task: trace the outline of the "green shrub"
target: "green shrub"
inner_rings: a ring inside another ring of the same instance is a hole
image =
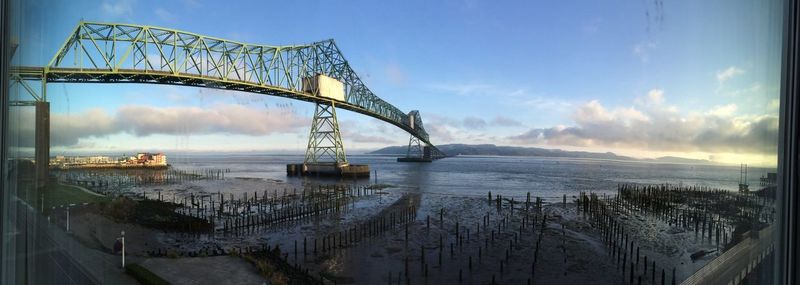
[[[126,272],[133,277],[143,285],[169,285],[170,283],[153,273],[147,269],[137,264],[130,264],[126,266]]]
[[[106,204],[104,210],[106,214],[112,217],[115,221],[122,222],[130,222],[133,218],[136,208],[137,202],[127,197],[119,197]]]

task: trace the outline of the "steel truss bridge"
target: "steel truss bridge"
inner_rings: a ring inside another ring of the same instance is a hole
[[[46,84],[51,82],[66,83],[145,83],[190,86],[240,91],[288,98],[315,103],[316,109],[304,163],[334,162],[340,164],[347,163],[336,117],[336,108],[357,112],[392,124],[410,134],[408,156],[435,159],[445,156],[431,142],[418,111],[404,112],[375,95],[357,75],[332,39],[301,45],[276,46],[249,44],[172,29],[151,26],[81,21],[69,35],[48,64],[43,67],[12,67],[12,84],[17,83],[34,97],[35,101],[13,103],[22,106],[47,101]],[[316,75],[323,75],[337,80],[344,85],[344,97],[335,99],[308,92],[302,82]],[[31,85],[29,81],[41,81],[39,92]]]

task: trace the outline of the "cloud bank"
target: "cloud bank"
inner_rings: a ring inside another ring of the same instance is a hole
[[[290,109],[282,108],[257,108],[249,106],[230,104],[223,104],[209,108],[187,107],[154,107],[134,105],[126,105],[119,108],[114,115],[100,109],[93,109],[75,114],[51,114],[51,146],[76,146],[82,138],[97,138],[122,133],[126,133],[141,137],[160,134],[171,135],[232,134],[259,136],[277,133],[291,133],[308,127],[310,119],[300,116]],[[33,108],[19,109],[17,122],[11,124],[20,139],[19,146],[32,146],[34,134],[33,117]]]
[[[664,105],[663,90],[654,89],[649,92],[647,99],[639,104],[639,108],[634,107],[609,109],[596,100],[586,103],[575,110],[572,116],[575,126],[557,126],[546,128],[534,128],[518,135],[507,137],[511,142],[526,145],[549,145],[594,147],[634,148],[644,150],[673,151],[732,152],[758,154],[775,154],[777,150],[778,128],[778,114],[758,115],[736,115],[737,106],[733,104],[717,106],[705,112],[680,113],[675,107]]]

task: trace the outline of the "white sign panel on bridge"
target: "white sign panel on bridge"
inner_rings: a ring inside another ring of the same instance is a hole
[[[343,83],[333,78],[320,74],[313,77],[307,77],[303,79],[303,91],[308,92],[316,96],[342,101],[345,101],[344,92],[344,87]]]

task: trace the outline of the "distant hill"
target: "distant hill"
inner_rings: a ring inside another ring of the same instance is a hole
[[[693,159],[667,156],[654,159],[639,159],[626,156],[622,156],[609,152],[601,153],[597,152],[571,151],[530,147],[498,146],[491,144],[480,144],[476,145],[460,144],[437,145],[437,147],[446,154],[451,156],[460,155],[477,155],[500,156],[522,156],[555,157],[584,158],[603,159],[628,160],[673,163],[700,164],[707,164],[712,162],[707,160]],[[399,155],[405,155],[407,151],[407,146],[391,146],[367,153],[370,154]]]
[[[646,161],[651,161],[667,163],[693,164],[707,164],[712,163],[711,161],[702,159],[694,159],[678,157],[670,156],[664,156],[666,157],[661,157],[654,159],[642,159]]]

